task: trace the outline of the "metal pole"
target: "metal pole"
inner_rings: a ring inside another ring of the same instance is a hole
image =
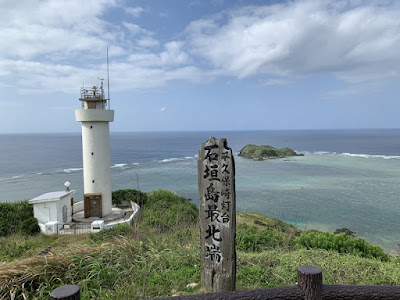
[[[109,66],[108,51],[108,44],[107,47],[107,79],[108,79],[107,81],[108,87],[107,86],[108,91],[108,106],[110,110],[110,91],[109,76]]]

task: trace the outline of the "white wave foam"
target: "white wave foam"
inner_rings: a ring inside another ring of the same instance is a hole
[[[179,161],[187,160],[196,158],[197,157],[199,156],[197,155],[195,156],[189,156],[177,158],[171,158],[163,159],[157,162],[162,163],[163,163]]]
[[[296,153],[306,155],[312,154],[312,152],[306,151],[295,151]]]
[[[119,163],[121,164],[115,164],[112,166],[110,167],[113,168],[122,168],[128,165],[124,163]]]
[[[361,154],[359,154],[347,153],[343,153],[340,155],[350,157],[367,158],[374,158],[391,159],[400,159],[400,156],[396,156],[380,155]]]
[[[400,159],[400,156],[394,155],[385,155],[365,154],[350,153],[344,152],[346,153],[341,153],[325,151],[297,151],[297,153],[307,155],[328,155],[332,156],[337,155],[344,157],[364,158],[368,159],[371,158],[379,158],[387,160],[392,159]]]
[[[0,178],[0,181],[10,181],[24,177],[24,175],[17,175],[10,177],[6,177]]]
[[[167,159],[164,159],[159,162],[165,163],[166,162],[171,162],[175,161],[184,160],[181,158],[171,158]]]
[[[313,154],[321,155],[330,154],[336,154],[334,152],[322,151],[315,151],[317,152],[313,152]]]
[[[132,165],[136,165],[135,166],[139,165],[139,163],[132,163]]]
[[[69,169],[64,169],[63,172],[67,173],[78,172],[83,170],[83,168],[67,168]]]
[[[371,158],[379,158],[388,160],[389,159],[400,159],[400,156],[382,155],[367,154],[347,153],[328,152],[326,151],[318,151],[312,152],[305,151],[301,152],[298,152],[307,155],[337,155],[345,157],[364,158],[368,159]]]

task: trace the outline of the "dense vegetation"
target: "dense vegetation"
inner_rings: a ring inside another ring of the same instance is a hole
[[[122,189],[124,190],[120,190],[114,191],[112,193],[112,205],[115,206],[122,205],[130,202],[131,201],[135,202],[141,206],[143,206],[146,202],[148,198],[147,194],[137,190],[131,189]]]
[[[28,204],[28,200],[11,203],[0,203],[0,236],[6,236],[14,233],[31,234],[37,234],[40,230],[37,220],[33,217],[33,206]]]
[[[351,236],[347,236],[345,233],[335,234],[327,232],[321,232],[316,230],[312,230],[302,234],[301,236],[295,239],[296,245],[300,248],[304,247],[308,249],[316,249],[314,248],[329,250],[334,250],[340,253],[349,253],[356,256],[370,258],[375,258],[379,259],[383,261],[389,261],[390,257],[378,246],[372,245],[366,242],[361,238],[355,238]]]
[[[251,145],[247,145],[240,150],[239,156],[247,158],[257,159],[280,158],[291,156],[298,156],[298,154],[293,150],[289,148],[279,149],[273,147],[268,145],[264,145],[260,146],[249,144]]]
[[[82,299],[135,299],[191,293],[201,293],[200,286],[193,287],[190,283],[200,283],[200,253],[198,219],[198,209],[192,203],[170,191],[158,190],[148,194],[140,216],[131,226],[120,226],[94,234],[62,236],[51,236],[39,235],[32,237],[19,234],[14,234],[6,238],[0,238],[0,283],[0,298],[11,298],[11,294],[15,293],[15,299],[48,299],[51,291],[58,286],[65,284],[76,284],[80,286]],[[324,284],[336,284],[400,285],[400,261],[386,255],[379,247],[371,245],[360,239],[315,231],[301,232],[294,227],[281,221],[269,218],[259,213],[237,213],[237,289],[262,288],[289,285],[294,285],[296,281],[296,268],[300,265],[315,265],[323,270]],[[38,255],[41,249],[52,246],[49,255]]]

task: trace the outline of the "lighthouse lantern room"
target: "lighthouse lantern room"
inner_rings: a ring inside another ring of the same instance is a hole
[[[82,103],[82,109],[75,110],[76,120],[82,123],[82,140],[83,162],[84,192],[84,212],[85,218],[92,217],[97,217],[102,218],[112,213],[111,189],[110,168],[110,152],[109,123],[114,121],[114,110],[110,110],[110,99],[104,97],[103,79],[100,79],[101,83],[100,86],[84,87],[81,88],[81,95],[79,99]]]

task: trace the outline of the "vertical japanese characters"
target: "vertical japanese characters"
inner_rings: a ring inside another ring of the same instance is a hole
[[[235,290],[236,264],[235,239],[236,221],[235,167],[231,149],[227,147],[226,139],[219,139],[211,138],[203,144],[199,153],[198,166],[200,222],[201,232],[201,245],[202,285],[205,290],[209,292],[230,291]]]

